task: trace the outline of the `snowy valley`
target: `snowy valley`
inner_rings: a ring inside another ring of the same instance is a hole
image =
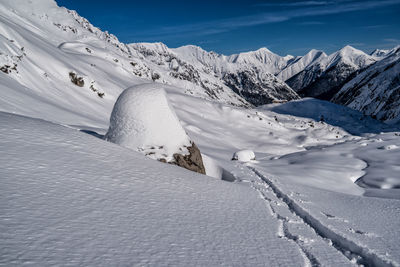
[[[228,56],[206,51],[196,46],[170,48],[162,43],[123,43],[115,36],[96,27],[75,12],[59,6],[52,0],[0,2],[0,180],[0,265],[66,266],[217,266],[400,266],[400,115],[399,48],[375,51],[370,55],[348,46],[330,55],[316,49],[301,57],[276,55],[266,48]],[[178,161],[191,159],[194,143],[202,155],[201,171],[178,167],[192,163]]]

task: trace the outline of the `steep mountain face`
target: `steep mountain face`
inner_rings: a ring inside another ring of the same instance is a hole
[[[299,97],[288,85],[274,75],[278,73],[296,59],[292,56],[281,57],[273,53],[264,47],[256,51],[238,54],[228,57],[228,61],[229,63],[227,69],[222,71],[222,78],[227,86],[251,103],[257,106],[269,103],[298,99]]]
[[[170,71],[170,75],[176,78],[196,83],[202,85],[208,93],[212,95],[214,91],[227,87],[229,88],[253,105],[261,105],[269,103],[298,99],[298,95],[288,86],[282,81],[277,78],[273,73],[277,73],[280,69],[285,67],[294,58],[290,56],[281,57],[264,48],[255,51],[228,56],[218,54],[214,52],[208,52],[194,45],[180,47],[175,49],[169,49],[164,44],[138,43],[128,45],[141,53],[145,58],[157,63],[160,66],[164,66],[164,71]],[[218,88],[209,90],[206,89],[212,85]],[[169,62],[168,66],[162,63]]]
[[[197,46],[192,45],[188,45],[177,48],[171,49],[173,51],[183,60],[192,64],[198,68],[205,67],[208,71],[212,71],[219,75],[228,72],[233,72],[238,70],[242,70],[250,68],[258,69],[263,72],[267,72],[273,74],[277,74],[297,58],[289,55],[282,57],[272,52],[266,48],[261,48],[255,51],[246,52],[238,54],[234,54],[229,56],[222,55],[214,52],[208,52]]]
[[[234,105],[245,106],[249,105],[247,101],[235,93],[228,87],[224,84],[218,76],[214,74],[212,70],[195,62],[190,62],[184,59],[172,49],[168,48],[164,43],[132,43],[127,45],[132,53],[131,58],[133,59],[132,64],[137,65],[144,62],[150,71],[153,80],[174,85],[185,89],[185,92],[192,95],[198,95],[197,91],[201,91],[207,98]],[[213,55],[210,52],[211,60]],[[203,53],[209,53],[205,51]],[[139,72],[139,76],[142,74]],[[142,75],[146,75],[144,72]]]
[[[56,104],[64,103],[66,107],[73,109],[73,103],[66,100],[73,97],[84,106],[90,107],[88,112],[92,113],[96,110],[109,109],[121,91],[128,86],[142,82],[157,82],[175,86],[181,88],[185,93],[195,96],[239,106],[249,106],[248,102],[230,89],[219,78],[198,69],[179,58],[163,44],[153,44],[153,50],[141,44],[133,45],[127,45],[122,43],[113,35],[96,28],[74,11],[59,7],[53,0],[44,0],[34,1],[22,0],[2,2],[0,6],[0,36],[3,40],[1,49],[0,66],[5,74],[15,82],[30,89],[30,93],[48,102]],[[43,85],[47,83],[53,83],[54,91],[43,93]],[[83,88],[78,92],[77,87]]]
[[[400,47],[397,47],[390,55],[378,62],[368,67],[353,79],[344,85],[338,93],[333,97],[332,101],[339,104],[345,105],[351,108],[362,111],[364,114],[376,116],[379,119],[394,123],[400,121]]]
[[[55,90],[45,95],[46,101],[54,102],[54,98],[68,99],[60,96],[72,95],[83,102],[94,102],[97,109],[106,102],[113,102],[121,90],[142,79],[146,82],[158,82],[181,88],[186,93],[191,95],[238,106],[260,105],[277,101],[285,101],[300,98],[291,88],[273,76],[295,59],[291,56],[281,57],[264,48],[256,51],[227,56],[205,51],[199,47],[187,46],[175,49],[171,49],[161,43],[145,43],[123,44],[113,35],[96,28],[74,11],[59,7],[53,0],[39,0],[34,2],[27,0],[4,2],[0,4],[0,33],[4,44],[1,48],[0,67],[10,78],[21,85],[31,89],[31,94],[43,96],[40,92],[43,83],[54,83]],[[78,92],[76,86],[84,88]],[[73,108],[69,100],[66,105]],[[82,100],[81,93],[86,99]]]
[[[298,96],[288,85],[281,81],[273,75],[269,73],[261,73],[256,69],[250,69],[237,72],[229,72],[224,74],[223,79],[228,87],[232,88],[235,92],[244,98],[249,102],[257,106],[269,103],[275,103],[288,100],[294,100],[299,98]]]
[[[301,96],[310,96],[329,100],[347,83],[366,67],[377,61],[395,54],[397,50],[376,50],[370,56],[349,46],[328,56],[321,51],[313,50],[301,57],[286,56],[282,57],[264,48],[254,51],[227,56],[213,52],[205,51],[199,47],[190,45],[172,49],[161,43],[141,43],[125,44],[120,42],[116,36],[95,27],[75,12],[58,6],[54,0],[40,0],[36,1],[21,0],[0,2],[0,67],[2,98],[0,102],[2,107],[12,106],[15,112],[21,112],[24,107],[9,103],[23,103],[22,99],[38,103],[42,106],[56,106],[61,110],[75,110],[78,105],[92,122],[98,113],[109,113],[115,100],[122,90],[134,84],[155,82],[173,86],[190,95],[237,106],[260,105],[297,99]],[[352,100],[337,97],[335,101],[348,103]],[[378,115],[384,119],[391,119],[393,115]],[[376,114],[375,110],[368,110],[367,114]],[[54,114],[48,113],[50,121]],[[74,121],[72,117],[65,120]]]
[[[302,71],[287,80],[285,82],[301,96],[314,97],[326,100],[330,100],[334,94],[338,92],[345,82],[352,78],[357,73],[355,72],[377,61],[373,56],[368,55],[361,51],[349,46],[345,46],[344,48],[326,57],[321,57],[312,64],[308,66]]]
[[[397,45],[397,46],[391,49],[384,50],[382,49],[375,49],[370,55],[374,57],[378,60],[380,60],[391,55],[396,53],[400,47],[400,45]]]
[[[379,59],[382,58],[386,57],[391,51],[392,50],[386,49],[388,50],[380,49],[375,49],[374,51],[369,54],[374,57]]]
[[[318,62],[327,57],[327,55],[323,52],[318,50],[313,49],[305,55],[297,58],[291,62],[283,69],[277,74],[277,77],[282,80],[285,81],[289,79],[305,69],[306,67]]]

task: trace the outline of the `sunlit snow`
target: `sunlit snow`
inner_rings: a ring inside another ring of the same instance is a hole
[[[296,62],[293,56],[280,57],[265,49],[226,57],[191,46],[171,49],[162,44],[123,44],[114,36],[95,27],[75,12],[59,7],[51,0],[0,2],[0,67],[7,65],[0,75],[0,266],[32,265],[37,266],[165,266],[352,266],[356,264],[376,266],[400,266],[400,132],[397,124],[385,124],[350,108],[311,98],[254,107],[224,84],[218,75],[225,71],[265,65],[265,79],[272,84],[284,83],[273,75],[284,78],[296,74],[305,66],[319,61],[334,62],[334,57],[314,51]],[[154,160],[151,154],[135,151],[153,146],[169,156],[191,140],[200,148],[208,176]],[[368,57],[347,47],[337,53],[360,65],[374,63],[384,51]],[[71,71],[85,83],[76,85],[70,75]],[[292,67],[280,72],[291,61]],[[235,152],[238,160],[231,160]]]

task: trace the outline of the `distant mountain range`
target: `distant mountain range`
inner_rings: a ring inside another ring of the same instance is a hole
[[[346,46],[340,50],[330,55],[318,50],[312,50],[304,56],[279,56],[266,48],[228,56],[206,51],[199,47],[191,45],[175,48],[168,48],[164,43],[139,43],[125,44],[120,42],[115,35],[100,30],[75,12],[58,6],[53,0],[38,0],[33,4],[27,0],[0,2],[0,68],[3,78],[0,86],[9,88],[11,83],[22,90],[3,90],[3,105],[16,105],[21,94],[30,99],[72,110],[78,105],[86,107],[88,114],[105,108],[101,105],[111,105],[122,89],[128,86],[131,79],[141,79],[145,82],[157,82],[176,86],[188,94],[238,106],[257,106],[270,103],[294,100],[303,97],[315,97],[346,105],[383,120],[399,121],[399,93],[398,48],[391,50],[376,50],[369,55],[350,46]],[[43,91],[43,83],[51,83],[54,91]],[[80,77],[83,82],[77,85],[86,89],[78,91],[76,82]]]
[[[388,121],[399,121],[400,113],[400,47],[398,47],[389,51],[385,52],[385,57],[381,60],[371,65],[362,71],[350,81],[345,84],[337,94],[331,100],[336,103],[344,105],[354,109],[359,110],[367,114],[372,114],[381,120]]]

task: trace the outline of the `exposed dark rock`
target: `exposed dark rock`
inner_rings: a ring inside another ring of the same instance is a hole
[[[340,63],[328,69],[323,72],[319,69],[314,69],[304,70],[287,81],[288,85],[292,87],[300,96],[305,97],[313,97],[324,100],[331,100],[334,95],[341,89],[344,84],[356,76],[358,72],[356,68],[351,66],[344,63]]]
[[[160,74],[156,73],[152,73],[152,77],[151,77],[153,81],[155,81],[159,79],[160,79],[161,75],[160,77]]]
[[[77,74],[73,72],[71,72],[70,71],[69,76],[71,80],[71,82],[80,87],[83,87],[84,85],[84,81],[83,77],[81,77],[77,76]]]
[[[226,73],[223,77],[225,84],[229,87],[235,92],[247,100],[247,101],[256,106],[272,103],[276,101],[285,101],[292,100],[300,98],[288,85],[281,81],[272,74],[265,74],[265,77],[260,77],[256,70],[247,70],[236,73]]]
[[[0,71],[5,72],[3,73],[9,74],[10,72],[10,66],[9,65],[5,65],[1,67],[0,66]]]
[[[242,71],[233,71],[233,73],[226,73],[226,70],[218,70],[218,67],[198,59],[203,66],[199,68],[179,58],[179,56],[168,51],[167,47],[162,47],[159,49],[151,49],[139,44],[135,44],[130,46],[147,59],[158,65],[164,65],[168,66],[169,74],[173,78],[190,82],[203,88],[205,93],[212,99],[219,100],[226,90],[224,83],[242,97],[237,97],[233,94],[228,93],[241,103],[231,103],[234,105],[246,107],[252,106],[245,100],[252,99],[252,104],[259,105],[273,102],[277,100],[282,101],[286,101],[298,98],[297,94],[292,90],[282,81],[277,78],[272,74],[256,68],[243,71],[239,78],[237,78]],[[222,80],[224,84],[205,78],[201,73],[212,75],[218,80]],[[206,54],[212,58],[218,56],[212,52]],[[285,93],[291,91],[289,99],[287,99]],[[242,84],[246,84],[247,88],[243,88]],[[250,82],[253,78],[254,82]],[[150,78],[155,78],[150,75]],[[260,91],[262,95],[260,98]]]
[[[205,169],[200,151],[194,142],[191,142],[192,146],[188,147],[189,155],[184,155],[176,153],[173,156],[175,160],[175,162],[170,162],[170,163],[187,169],[196,172],[203,174],[206,174]]]
[[[285,81],[294,91],[298,92],[302,89],[308,86],[316,80],[323,72],[321,67],[317,64],[315,65],[314,65],[309,68],[305,69],[292,77]]]
[[[11,73],[11,70],[13,70],[17,72],[18,74],[17,68],[17,64],[15,64],[11,67],[10,65],[5,65],[1,67],[0,66],[0,71],[1,71],[7,74]]]
[[[371,65],[359,72],[355,78],[345,84],[337,94],[333,97],[331,101],[338,104],[349,106],[364,113],[364,114],[383,121],[390,120],[398,121],[400,108],[400,53],[394,53],[376,63]]]

